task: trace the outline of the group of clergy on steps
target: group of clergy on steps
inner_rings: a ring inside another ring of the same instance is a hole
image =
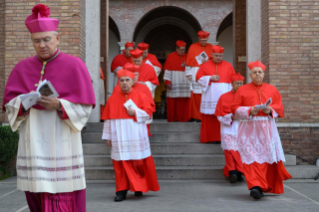
[[[24,21],[31,34],[31,39],[37,55],[20,61],[14,68],[6,84],[2,109],[7,113],[12,130],[19,130],[20,137],[17,160],[17,188],[25,192],[30,211],[86,211],[86,188],[81,131],[95,106],[95,96],[88,71],[83,61],[76,57],[63,53],[57,48],[60,41],[60,35],[56,32],[60,20],[50,18],[50,10],[46,5],[38,4],[32,9],[32,14]],[[199,42],[191,45],[187,56],[185,52],[186,42],[176,41],[176,51],[169,55],[164,66],[165,72],[164,76],[167,92],[168,121],[187,121],[191,118],[201,120],[201,132],[200,141],[204,143],[212,142],[219,143],[224,151],[226,164],[222,172],[233,183],[243,180],[242,175],[245,177],[250,194],[254,199],[260,199],[266,193],[280,194],[284,192],[283,181],[291,178],[284,166],[285,158],[274,118],[285,116],[280,94],[275,87],[263,82],[265,66],[259,61],[249,63],[251,83],[244,85],[244,77],[234,71],[232,65],[222,59],[224,49],[217,45],[213,46],[207,43],[209,32],[198,31]],[[135,192],[135,196],[140,197],[146,192],[160,190],[154,162],[152,157],[149,140],[152,115],[155,111],[154,90],[159,85],[158,76],[162,68],[155,56],[148,53],[148,45],[144,43],[138,44],[138,49],[134,49],[134,43],[127,42],[123,53],[115,58],[112,64],[112,72],[116,74],[116,85],[103,110],[101,117],[104,122],[102,137],[111,148],[111,156],[115,173],[116,191],[115,201],[125,201],[128,190]],[[26,108],[24,103],[26,95],[31,93],[45,81],[49,81],[57,91],[59,97],[40,96],[32,107]],[[70,78],[77,79],[73,83],[69,83]]]

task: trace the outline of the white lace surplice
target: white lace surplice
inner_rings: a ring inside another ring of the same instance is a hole
[[[235,116],[241,118],[238,129],[238,150],[241,156],[242,162],[246,164],[250,164],[254,162],[261,164],[266,162],[270,164],[281,161],[285,162],[285,159],[283,150],[279,135],[274,118],[278,116],[276,112],[272,110],[273,117],[267,116],[250,116],[248,113],[250,107],[240,107],[235,111]]]
[[[136,114],[137,122],[131,119],[117,119],[105,120],[104,125],[102,139],[107,140],[111,140],[112,146],[111,158],[116,161],[129,160],[138,160],[146,158],[151,156],[150,146],[146,124],[145,122],[150,119],[149,115],[145,111],[141,110],[136,110]]]
[[[232,113],[231,113],[224,116],[217,116],[218,120],[220,121],[221,137],[221,146],[223,150],[231,150],[238,151],[237,136],[238,124],[240,123],[236,120],[232,120]]]
[[[31,107],[29,115],[23,116],[17,116],[22,101],[18,97],[13,99],[6,105],[6,109],[13,132],[20,126],[19,133],[20,134],[17,161],[17,188],[23,191],[56,193],[69,192],[77,190],[81,190],[86,188],[83,156],[81,131],[88,119],[92,110],[92,106],[88,105],[74,104],[61,98],[60,101],[69,117],[69,119],[63,120],[59,117],[56,110],[38,110]]]
[[[198,80],[198,84],[199,84],[203,92],[202,93],[202,97],[200,109],[200,112],[204,114],[209,114],[211,115],[215,113],[216,106],[219,99],[222,94],[229,92],[232,88],[230,83],[211,83],[211,85],[209,85],[210,80],[210,76],[204,76]]]
[[[165,70],[164,79],[165,80],[171,81],[172,84],[169,86],[167,86],[167,97],[174,98],[189,98],[190,96],[190,83],[188,79],[185,75],[185,72],[183,71],[177,71]]]
[[[194,94],[202,94],[202,90],[200,86],[196,81],[196,75],[199,69],[199,67],[196,67],[186,66],[185,71],[185,76],[192,76],[191,86],[191,90],[192,90]]]

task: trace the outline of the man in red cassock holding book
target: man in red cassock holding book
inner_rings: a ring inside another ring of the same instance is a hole
[[[150,119],[153,110],[146,95],[132,88],[135,74],[122,68],[117,73],[121,90],[114,91],[108,100],[103,113],[102,119],[105,120],[104,125],[102,139],[106,141],[107,145],[112,147],[111,156],[115,173],[116,189],[116,195],[115,199],[116,202],[125,200],[128,190],[135,192],[135,196],[139,197],[143,195],[143,192],[156,191],[160,189],[157,178],[155,167],[150,148],[150,144],[147,133],[146,121]]]
[[[286,170],[283,164],[285,160],[284,154],[279,135],[274,118],[284,117],[284,110],[280,93],[274,86],[263,82],[264,72],[267,67],[257,60],[248,64],[250,71],[252,82],[241,87],[236,91],[235,96],[231,105],[232,114],[240,119],[238,130],[238,150],[241,156],[243,167],[245,177],[250,194],[254,199],[259,199],[263,196],[263,192],[279,194],[284,193],[283,184],[283,180],[291,179],[291,175]]]
[[[220,46],[216,45],[212,47],[212,60],[203,64],[198,71],[196,76],[196,80],[202,90],[202,96],[201,100],[200,111],[202,114],[201,132],[200,137],[200,142],[205,143],[209,142],[220,143],[221,140],[220,135],[220,124],[217,118],[214,114],[219,97],[223,94],[230,91],[232,89],[231,84],[231,80],[230,78],[235,72],[232,66],[229,62],[222,60],[224,49]]]
[[[241,160],[240,155],[238,151],[237,138],[237,133],[239,121],[237,119],[232,113],[230,107],[234,97],[235,93],[239,87],[243,85],[244,77],[238,73],[231,76],[231,80],[232,90],[220,96],[216,108],[215,113],[220,123],[221,129],[220,127],[221,137],[221,146],[224,151],[225,159],[225,166],[223,169],[223,173],[225,177],[229,177],[231,183],[235,183],[238,181],[243,181],[242,175],[243,169]]]
[[[191,45],[188,52],[186,63],[186,67],[185,72],[187,77],[191,83],[191,87],[190,110],[190,118],[195,120],[200,121],[202,117],[200,112],[201,98],[202,90],[200,86],[196,81],[196,76],[197,72],[202,64],[210,60],[212,52],[212,44],[207,43],[210,33],[203,31],[198,31],[198,42]]]
[[[164,67],[165,71],[164,78],[167,89],[167,99],[166,97],[167,105],[167,122],[186,122],[190,120],[189,113],[190,107],[189,109],[190,103],[190,83],[185,75],[185,66],[187,55],[185,53],[186,47],[186,43],[183,41],[176,41],[176,51],[168,55]]]

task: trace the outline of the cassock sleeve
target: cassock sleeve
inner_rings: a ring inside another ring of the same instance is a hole
[[[59,99],[61,103],[61,105],[64,109],[69,118],[64,120],[73,130],[77,131],[81,131],[82,129],[85,125],[88,120],[92,110],[93,105],[75,104],[69,101],[63,99]]]
[[[134,121],[138,122],[138,123],[142,122],[146,122],[148,120],[152,117],[152,109],[146,96],[147,95],[145,95],[141,93],[141,97],[142,96],[139,100],[139,109],[135,110],[135,114]]]
[[[220,123],[227,125],[232,125],[232,115],[234,114],[230,113],[224,116],[217,116],[218,119]]]
[[[8,115],[9,124],[10,124],[12,131],[16,131],[22,122],[27,118],[28,114],[28,112],[26,115],[18,116],[22,102],[19,96],[9,101],[5,106],[7,115]]]
[[[112,62],[111,65],[111,72],[115,74],[116,74],[117,71],[121,69],[122,69],[122,68],[119,62],[120,62],[119,57],[115,57]]]
[[[165,73],[163,78],[165,81],[165,85],[169,85],[173,83],[171,83],[172,79],[172,71],[166,70],[165,69]]]
[[[279,92],[276,88],[272,86],[273,88],[271,92],[272,92],[272,104],[271,102],[270,107],[272,110],[272,116],[273,118],[280,117],[284,117],[284,108],[282,103],[282,99],[280,94]]]
[[[211,84],[212,83],[210,79],[211,76],[207,75],[206,72],[206,68],[202,66],[198,71],[196,75],[196,81],[201,87],[204,93],[205,92],[206,92],[209,87]]]

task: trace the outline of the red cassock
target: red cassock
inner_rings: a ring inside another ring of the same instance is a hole
[[[148,99],[150,104],[152,108],[152,112],[153,114],[156,110],[156,106],[153,98],[151,93],[149,89],[146,85],[138,83],[135,83],[132,87],[133,89],[146,95],[147,99]],[[121,90],[121,89],[118,83],[114,88],[113,92],[117,92]],[[151,136],[149,124],[148,127],[148,135]]]
[[[152,66],[148,64],[144,63],[141,64],[139,71],[139,76],[138,81],[141,82],[149,82],[153,84],[154,85],[158,86],[159,84],[158,78]]]
[[[188,56],[186,61],[186,65],[192,67],[196,67],[195,69],[191,68],[189,74],[188,72],[186,76],[191,75],[193,76],[192,85],[192,89],[190,101],[190,118],[201,120],[202,118],[200,111],[201,97],[201,90],[199,86],[196,82],[195,76],[196,78],[197,71],[200,66],[197,62],[195,58],[197,56],[204,51],[206,51],[205,52],[209,58],[207,59],[211,60],[212,58],[212,47],[213,45],[207,43],[205,47],[202,47],[200,43],[195,43],[190,46],[188,53]]]
[[[279,92],[274,86],[264,83],[257,85],[252,82],[241,87],[237,90],[231,106],[232,113],[236,116],[244,120],[240,122],[238,130],[238,146],[243,164],[244,172],[247,184],[249,189],[257,186],[261,187],[262,191],[271,193],[280,194],[284,192],[283,185],[283,181],[292,177],[286,170],[283,164],[285,160],[284,154],[280,140],[279,134],[275,122],[275,117],[284,117],[284,109],[282,103],[281,96]],[[257,105],[265,103],[270,98],[272,98],[272,102],[270,105],[272,115],[264,114],[261,109],[256,116],[250,116],[251,107]]]
[[[132,63],[132,61],[131,57],[126,57],[125,54],[122,54],[115,56],[111,64],[111,71],[112,73],[117,69],[120,67],[122,67],[127,63]]]
[[[190,108],[190,83],[185,75],[185,64],[187,57],[187,53],[182,56],[178,55],[177,52],[172,52],[174,53],[169,54],[166,60],[164,68],[165,70],[164,79],[167,86],[166,100],[167,102],[167,122],[187,122],[190,118],[189,114]]]
[[[200,68],[197,73],[196,78],[197,83],[201,86],[203,91],[201,100],[200,111],[202,113],[201,132],[200,142],[204,143],[209,142],[215,142],[221,140],[220,135],[220,124],[217,118],[214,114],[217,103],[220,96],[225,93],[230,91],[232,89],[231,84],[230,76],[236,73],[235,72],[232,66],[229,62],[223,60],[219,64],[209,61],[203,64]],[[219,75],[220,80],[216,82],[210,81],[209,77],[213,75]]]
[[[151,117],[153,110],[148,100],[148,97],[132,88],[129,93],[124,93],[121,91],[114,91],[108,100],[103,113],[102,119],[105,120],[103,134],[102,138],[105,140],[111,140],[112,144],[112,150],[111,155],[115,172],[116,188],[116,192],[124,190],[139,191],[143,192],[152,191],[158,191],[160,188],[158,182],[154,162],[150,150],[150,144],[148,139],[145,121]],[[125,102],[130,99],[133,101],[140,110],[135,110],[135,116],[129,116],[124,106]]]
[[[156,66],[160,68],[161,69],[162,69],[162,65],[161,64],[158,60],[155,55],[148,53],[147,57],[143,59],[143,62],[146,62],[148,60],[153,64],[151,65]]]
[[[243,167],[239,152],[238,151],[237,138],[238,124],[238,120],[232,120],[232,115],[230,107],[231,104],[235,95],[235,91],[230,91],[230,92],[223,94],[219,99],[216,107],[215,114],[220,122],[221,128],[221,146],[224,151],[225,159],[225,166],[223,169],[223,173],[225,177],[229,177],[229,171],[233,171],[235,170],[243,173]]]

